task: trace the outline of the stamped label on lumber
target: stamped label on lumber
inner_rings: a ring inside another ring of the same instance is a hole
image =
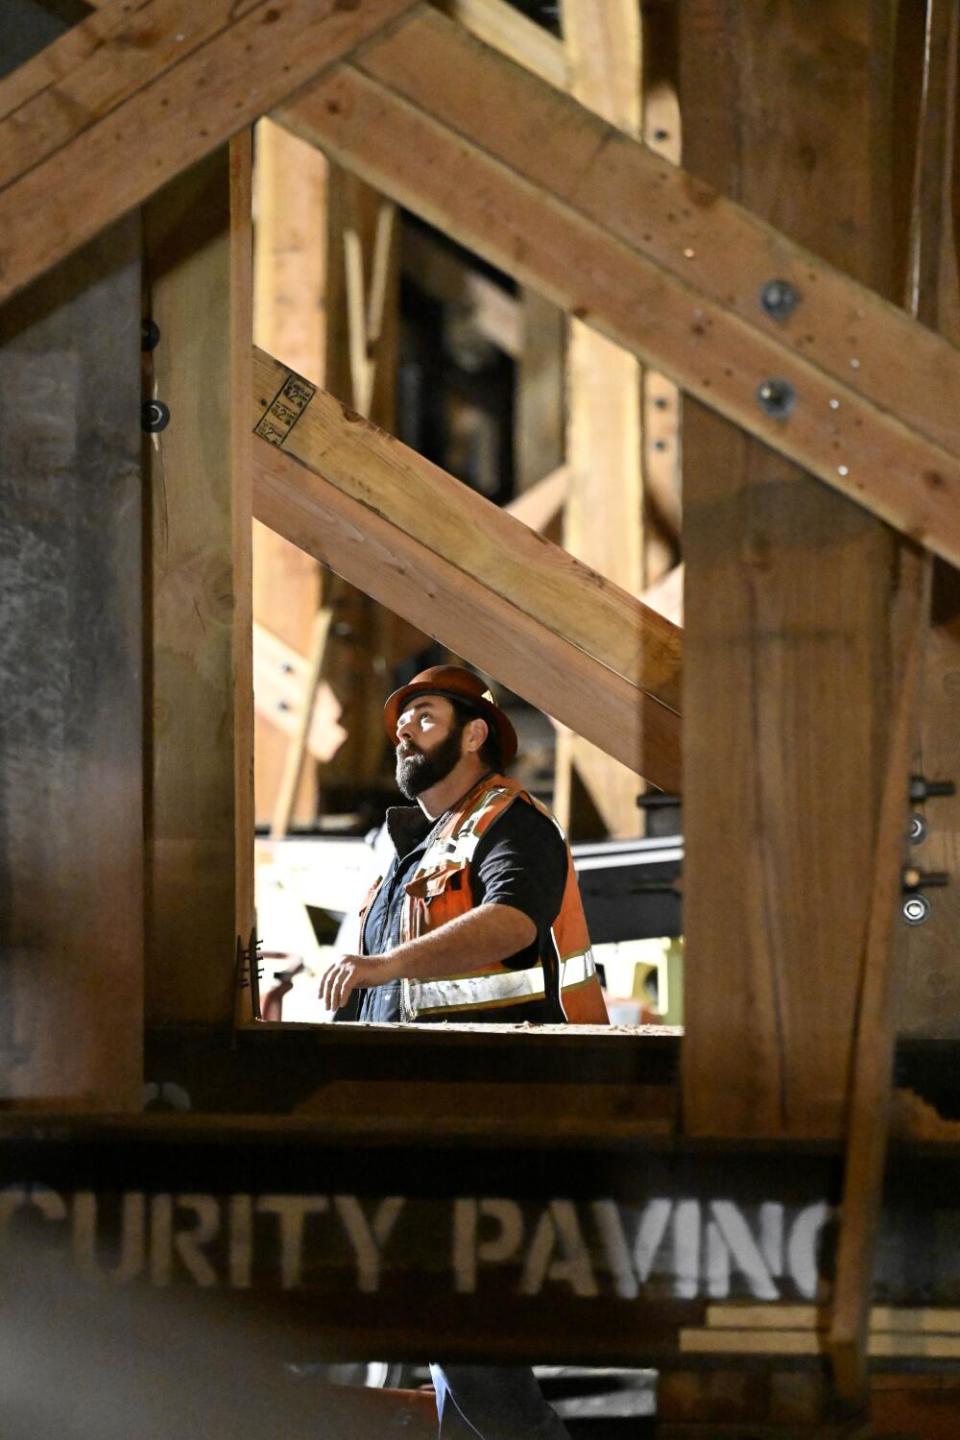
[[[316,388],[300,376],[291,372],[255,427],[254,433],[277,447],[283,446],[296,422],[316,393]]]

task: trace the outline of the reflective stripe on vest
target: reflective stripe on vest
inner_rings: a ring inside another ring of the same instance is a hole
[[[402,980],[402,1011],[404,1020],[414,1020],[420,1017],[439,1013],[466,1012],[489,1007],[503,1007],[545,999],[545,985],[542,964],[521,970],[428,981]]]
[[[469,882],[470,868],[479,841],[502,812],[517,799],[532,805],[554,824],[563,839],[562,829],[549,811],[515,782],[499,775],[486,777],[463,801],[461,809],[449,817],[426,851],[408,888],[400,942],[427,933],[473,908]],[[512,971],[494,967],[479,975],[442,977],[428,982],[402,981],[404,1018],[510,1006],[547,997],[547,983],[542,963],[525,970]],[[567,870],[562,905],[550,928],[557,962],[556,991],[566,1018],[576,1023],[608,1024],[570,852],[565,840]]]
[[[570,956],[561,962],[561,990],[590,982],[596,975],[596,965],[592,952],[589,948],[586,952]]]
[[[419,875],[446,864],[470,864],[484,831],[478,829],[494,808],[500,808],[498,803],[503,796],[512,794],[511,790],[504,786],[497,786],[483,794],[483,802],[468,817],[456,834],[449,835],[444,832],[437,836],[424,855],[418,868]]]

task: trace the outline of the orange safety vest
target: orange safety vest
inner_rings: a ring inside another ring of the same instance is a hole
[[[515,971],[497,961],[467,975],[454,975],[426,980],[402,980],[402,1011],[404,1020],[433,1019],[481,1010],[498,1009],[544,999],[558,990],[566,1021],[579,1024],[605,1024],[609,1021],[591,949],[585,917],[569,846],[564,838],[567,861],[567,874],[560,910],[550,926],[557,959],[545,974],[543,963]],[[547,809],[513,780],[497,774],[484,777],[434,835],[411,880],[406,884],[400,926],[400,944],[428,933],[475,908],[469,872],[477,844],[489,828],[518,799],[533,805],[554,824],[558,823]]]

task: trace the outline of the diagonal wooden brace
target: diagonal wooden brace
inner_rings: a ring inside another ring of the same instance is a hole
[[[257,429],[254,463],[254,514],[350,581],[664,789],[680,788],[679,695],[681,636],[676,627],[394,439],[261,352],[254,351],[253,419]]]
[[[111,0],[0,83],[0,301],[7,298],[164,185],[411,6],[412,0],[250,0],[240,7],[229,0],[148,0],[132,8],[127,0]]]
[[[949,342],[633,140],[425,6],[278,109],[274,116],[409,208],[627,347],[703,401],[918,542],[960,564],[960,354]],[[773,304],[766,286],[773,281],[789,284],[797,302],[791,314]]]

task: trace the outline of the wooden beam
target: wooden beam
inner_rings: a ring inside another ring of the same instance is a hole
[[[250,582],[250,427],[239,424],[231,397],[249,380],[251,321],[249,138],[243,137],[167,187],[144,211],[147,312],[159,327],[159,341],[150,355],[150,397],[168,407],[169,423],[146,440],[146,463],[152,498],[150,591],[152,648],[147,689],[151,728],[151,763],[148,779],[147,1015],[155,1022],[232,1022],[237,938],[246,946],[253,926],[252,693]]]
[[[437,0],[438,7],[480,40],[537,75],[549,84],[561,90],[568,89],[568,61],[562,43],[542,26],[531,20],[506,0]]]
[[[617,587],[600,579],[589,569],[384,432],[368,424],[328,393],[310,394],[293,424],[267,413],[275,400],[284,411],[296,410],[281,394],[288,382],[299,380],[269,355],[254,352],[254,409],[260,435],[278,442],[278,425],[289,424],[281,442],[285,451],[367,506],[373,503],[383,517],[438,555],[460,554],[466,569],[487,579],[516,609],[563,617],[563,636],[662,705],[679,713],[680,638],[675,628]],[[592,587],[595,597],[581,615],[565,597]]]
[[[299,389],[307,404],[292,428],[275,407],[273,421],[263,416],[276,403],[296,411],[298,382],[268,357],[257,355],[253,410],[259,429],[281,442],[255,445],[255,512],[258,517],[403,616],[664,788],[675,788],[679,777],[677,702],[679,649],[673,627],[545,541],[326,395]],[[294,380],[293,404],[278,395],[289,378]]]
[[[676,716],[534,618],[514,610],[481,581],[471,577],[317,475],[304,482],[302,465],[272,447],[256,446],[254,464],[255,512],[259,517],[428,634],[499,679],[522,697],[614,753],[626,764],[668,790],[678,787],[680,774]],[[577,589],[570,596],[572,603],[588,600]]]
[[[191,164],[201,159],[321,70],[408,8],[412,0],[367,0],[346,6],[338,0],[255,0],[239,9],[229,0],[190,5],[181,0],[147,0],[132,12],[128,0],[112,0],[0,84],[0,300],[9,296]]]
[[[422,10],[362,53],[362,71],[346,64],[277,110],[277,119],[324,147],[403,203],[656,365],[701,400],[936,552],[960,561],[960,507],[953,501],[960,484],[959,358],[955,349],[870,291],[768,227],[705,183],[671,167],[434,13]],[[795,314],[783,324],[767,317],[757,299],[760,286],[773,277],[791,280],[802,298]],[[758,390],[769,379],[786,379],[796,390],[797,402],[786,420],[772,416],[761,407]]]
[[[896,414],[904,413],[917,432],[954,451],[960,431],[960,418],[943,408],[954,397],[959,363],[955,348],[924,328],[864,282],[858,282],[712,185],[676,166],[472,38],[423,5],[359,53],[355,65],[537,187],[604,228],[682,286],[743,320],[749,331],[769,339],[785,364],[794,353],[853,392]],[[758,298],[758,286],[775,275],[795,283],[800,301],[793,315],[782,321],[768,316]],[[478,112],[477,97],[482,93],[490,102]],[[446,68],[424,75],[435,62]]]

